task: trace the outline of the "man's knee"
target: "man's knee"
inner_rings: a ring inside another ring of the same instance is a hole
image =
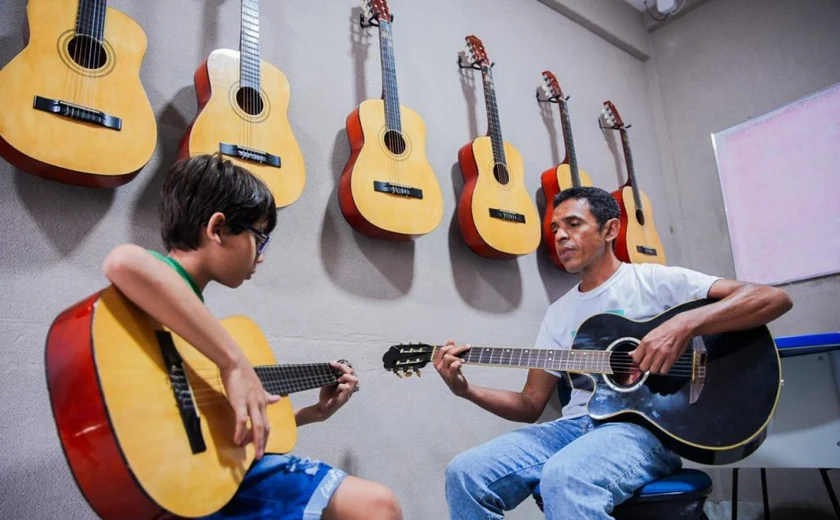
[[[540,490],[544,501],[565,501],[570,498],[578,496],[585,491],[589,493],[600,487],[596,476],[587,471],[584,461],[571,461],[556,457],[548,460],[543,468],[540,479]]]
[[[469,491],[474,491],[476,480],[475,476],[480,466],[479,461],[479,457],[476,452],[472,450],[468,450],[457,455],[450,461],[445,470],[445,482],[448,490],[453,487],[466,489]]]

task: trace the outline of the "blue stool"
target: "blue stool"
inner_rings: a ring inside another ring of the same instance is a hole
[[[695,469],[684,469],[674,474],[648,484],[637,490],[632,497],[614,508],[612,515],[618,520],[709,520],[702,509],[713,486],[711,479],[706,473]],[[557,387],[561,403],[565,405],[569,400],[571,390],[565,379],[559,377]],[[539,485],[533,490],[533,497],[542,511],[543,503]]]
[[[712,481],[706,473],[693,469],[684,469],[676,473],[646,485],[636,491],[632,497],[615,508],[612,514],[617,520],[709,520],[702,509],[712,489]],[[542,499],[539,484],[532,493],[538,505],[543,510]]]

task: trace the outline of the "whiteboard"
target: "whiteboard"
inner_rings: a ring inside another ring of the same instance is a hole
[[[736,277],[749,282],[776,285],[840,272],[840,83],[785,106],[712,135],[713,144],[730,237]]]

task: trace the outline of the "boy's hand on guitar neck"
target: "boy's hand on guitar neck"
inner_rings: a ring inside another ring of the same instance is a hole
[[[234,442],[241,446],[245,445],[253,441],[255,445],[255,459],[262,459],[270,430],[270,426],[266,413],[266,405],[280,400],[280,396],[269,394],[264,388],[251,363],[242,355],[236,363],[220,369],[221,378],[226,390],[227,398],[234,412],[236,422],[234,434]],[[247,429],[248,418],[252,429]]]
[[[467,345],[457,346],[454,341],[450,340],[442,347],[436,351],[433,363],[435,368],[454,394],[459,397],[465,397],[469,388],[469,384],[459,369],[463,364],[463,360],[457,356],[471,348]]]
[[[321,388],[317,408],[320,421],[326,420],[347,402],[353,393],[359,390],[358,378],[355,376],[353,368],[341,363],[331,361],[330,365],[343,373],[337,381],[337,385],[326,385]]]

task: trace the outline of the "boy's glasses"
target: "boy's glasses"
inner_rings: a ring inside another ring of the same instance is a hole
[[[260,231],[249,225],[245,224],[239,224],[242,228],[252,233],[259,239],[259,243],[257,245],[257,257],[263,254],[270,241],[270,236]]]

